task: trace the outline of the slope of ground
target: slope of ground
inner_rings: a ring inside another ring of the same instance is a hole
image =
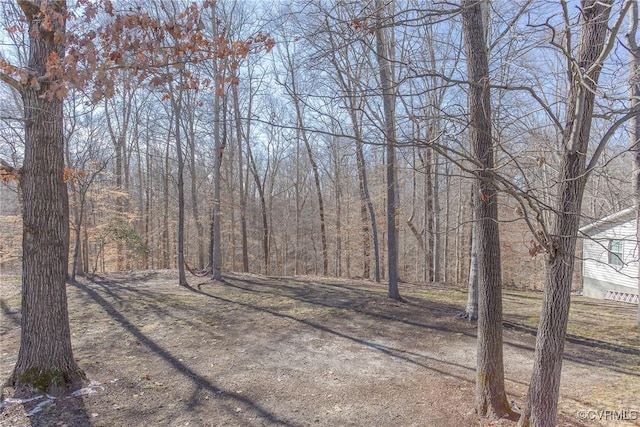
[[[92,383],[75,396],[53,400],[44,397],[25,403],[5,398],[0,415],[0,426],[449,426],[514,425],[508,420],[495,421],[479,419],[470,412],[474,397],[475,326],[454,317],[465,304],[465,292],[454,288],[400,284],[405,303],[388,300],[385,287],[371,282],[316,278],[272,278],[250,275],[228,275],[223,282],[192,278],[192,288],[178,287],[175,272],[159,271],[107,275],[68,286],[74,353]],[[574,296],[563,373],[559,423],[564,426],[638,426],[640,406],[640,340],[635,321],[635,306]],[[508,393],[514,403],[521,406],[530,376],[540,294],[505,291],[505,364]],[[19,281],[1,280],[0,375],[7,379],[16,360],[19,341]],[[4,397],[11,397],[12,390],[5,386]]]

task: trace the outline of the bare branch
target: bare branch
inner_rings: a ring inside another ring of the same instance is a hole
[[[527,0],[522,6],[518,12],[507,25],[503,31],[498,35],[490,45],[489,50],[492,51],[497,45],[508,33],[527,10],[533,0]]]
[[[493,85],[493,84],[489,86],[492,88],[507,90],[518,91],[524,91],[528,92],[537,103],[542,107],[549,117],[553,122],[557,129],[561,132],[564,130],[564,127],[560,121],[553,112],[548,104],[535,92],[533,88],[526,86]]]
[[[613,47],[616,41],[616,38],[625,17],[632,3],[631,1],[627,1],[624,5],[620,13],[616,22],[610,31],[609,38],[604,48],[597,59],[589,68],[585,74],[585,75],[590,76],[597,68],[602,66],[606,58],[609,54]]]
[[[571,53],[572,49],[572,39],[571,28],[568,9],[566,1],[562,0],[561,4],[563,12],[563,16],[565,27],[565,37],[566,47],[563,47],[558,44],[557,46],[562,50],[567,60],[567,69],[569,81],[571,83],[573,79],[573,75],[572,70],[575,63],[574,59]]]
[[[593,155],[586,169],[586,174],[588,174],[592,171],[596,164],[600,156],[607,144],[610,139],[620,126],[632,118],[640,116],[640,110],[636,109],[629,112],[616,121],[607,131],[602,138],[599,143],[595,150]]]
[[[1,81],[7,84],[13,88],[18,91],[22,91],[22,86],[17,80],[5,73],[0,72],[0,81]]]

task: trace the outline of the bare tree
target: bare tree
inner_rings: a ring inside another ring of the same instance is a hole
[[[393,72],[391,63],[392,57],[392,42],[389,36],[388,22],[385,18],[385,9],[382,0],[375,0],[375,20],[376,54],[379,70],[384,112],[384,133],[386,148],[387,229],[387,245],[388,267],[389,297],[397,300],[401,299],[398,284],[398,241],[396,208],[398,204],[398,196],[396,178],[396,139],[395,108],[395,90],[393,80]]]
[[[639,16],[637,0],[633,0],[631,7],[631,12],[629,20],[630,25],[626,36],[630,54],[630,76],[631,110],[638,110],[640,107],[640,47],[637,40],[637,33]],[[630,128],[631,150],[634,156],[633,173],[634,186],[635,186],[634,198],[636,210],[636,257],[640,257],[640,116],[635,116],[631,119]],[[639,262],[638,279],[638,291],[640,296],[640,264]],[[639,303],[637,322],[640,326],[640,305]]]
[[[222,271],[221,240],[222,236],[220,227],[221,205],[221,164],[224,147],[223,143],[221,126],[222,112],[222,98],[225,92],[219,86],[223,80],[221,77],[222,73],[218,58],[214,57],[212,61],[213,73],[213,77],[216,82],[216,90],[213,95],[214,96],[213,117],[214,146],[213,153],[213,181],[214,191],[211,218],[211,247],[210,260],[212,272],[212,278],[216,280],[222,280]],[[210,4],[211,18],[214,39],[218,37],[217,1],[213,0]]]
[[[294,61],[292,54],[289,49],[289,45],[285,43],[284,53],[286,61],[286,66],[288,74],[288,84],[283,85],[292,100],[295,108],[297,132],[304,144],[313,175],[318,206],[322,256],[323,275],[327,276],[329,263],[328,254],[324,199],[323,196],[319,168],[312,149],[310,139],[305,127],[302,101],[300,97],[297,81],[296,71],[297,67]]]
[[[237,85],[232,85],[232,91],[233,105],[235,117],[238,163],[238,189],[240,201],[241,244],[242,258],[242,272],[249,272],[248,242],[247,235],[247,197],[245,188],[247,184],[244,177],[243,143],[246,139],[246,144],[249,145],[248,137],[243,130],[238,91]],[[250,129],[250,119],[251,105],[249,105],[249,117],[247,117],[247,134]]]
[[[576,243],[586,179],[598,156],[612,133],[625,119],[621,119],[614,124],[601,140],[588,166],[586,158],[593,118],[595,101],[601,69],[615,41],[615,35],[621,24],[624,13],[623,11],[610,31],[608,25],[614,0],[583,0],[580,7],[581,23],[577,57],[567,57],[569,68],[569,92],[566,103],[567,109],[561,149],[561,166],[558,176],[558,191],[553,207],[553,222],[549,231],[542,231],[539,236],[540,244],[547,252],[547,267],[542,310],[537,335],[533,370],[525,407],[518,422],[519,427],[538,426],[551,426],[556,424],[563,352],[569,312],[571,284],[575,260]],[[567,53],[572,51],[570,32],[566,32]],[[569,26],[566,3],[562,2],[567,30]],[[624,9],[628,9],[631,2],[627,2]]]
[[[104,99],[104,108],[109,135],[114,147],[115,155],[114,169],[116,180],[116,217],[113,224],[126,224],[125,217],[129,207],[126,193],[129,185],[129,163],[127,154],[126,143],[132,117],[134,102],[133,103],[134,89],[129,83],[127,76],[123,76],[120,84],[120,88],[117,92],[119,98]],[[125,250],[124,239],[117,238],[116,270],[124,269],[128,261]]]
[[[171,101],[171,110],[174,116],[174,132],[177,166],[178,211],[177,250],[177,264],[179,276],[179,280],[178,284],[181,286],[188,286],[185,270],[184,243],[185,237],[185,204],[184,181],[184,170],[185,164],[181,128],[181,115],[183,103],[183,95],[184,89],[180,80],[178,88],[174,88],[172,84],[170,85]]]
[[[380,259],[376,218],[370,194],[364,150],[364,139],[362,133],[362,125],[361,112],[364,102],[364,95],[358,92],[362,71],[364,67],[363,61],[358,58],[358,53],[354,52],[350,55],[346,52],[339,54],[353,44],[347,43],[338,43],[334,37],[334,33],[327,22],[326,27],[330,45],[330,61],[334,68],[335,78],[343,93],[342,100],[349,113],[356,146],[356,165],[358,173],[358,182],[361,202],[360,209],[362,225],[363,247],[363,277],[369,278],[371,273],[370,258],[370,248],[373,243],[374,255],[374,281],[380,282]],[[338,45],[345,45],[344,49],[339,49]]]
[[[498,223],[497,191],[491,181],[490,174],[494,166],[494,150],[491,129],[491,102],[489,82],[488,50],[486,44],[482,0],[463,1],[462,21],[467,55],[467,70],[470,84],[469,95],[470,126],[469,131],[473,155],[478,165],[477,176],[477,187],[479,196],[474,210],[475,218],[475,242],[477,254],[478,276],[478,338],[475,405],[477,413],[483,416],[491,414],[500,418],[511,413],[504,386],[504,374],[502,344],[502,280]]]

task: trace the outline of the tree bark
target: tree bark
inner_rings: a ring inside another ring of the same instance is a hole
[[[550,236],[546,236],[547,264],[542,311],[538,328],[533,370],[524,410],[518,423],[519,427],[539,427],[554,426],[556,422],[563,352],[569,312],[571,284],[574,264],[576,243],[586,178],[586,156],[593,114],[595,97],[601,66],[603,49],[608,29],[607,25],[613,1],[583,0],[581,7],[582,25],[576,66],[572,71],[567,106],[565,133],[563,137],[563,154],[559,180],[559,190],[554,213],[555,219]]]
[[[249,165],[259,196],[260,200],[262,224],[262,242],[264,258],[264,275],[270,275],[270,245],[269,238],[270,234],[268,216],[268,210],[265,195],[264,185],[260,179],[260,175],[253,154],[251,147],[247,140],[247,150]]]
[[[478,317],[478,264],[477,241],[475,229],[475,224],[472,228],[471,237],[472,242],[471,245],[471,250],[468,287],[468,294],[467,303],[465,311],[465,317],[470,322],[476,321]]]
[[[148,143],[149,135],[148,129],[146,133],[147,138],[147,142],[145,150],[145,180],[146,188],[144,198],[144,240],[146,249],[143,255],[143,268],[147,270],[151,267],[150,262],[150,235],[152,218],[151,217],[151,206],[153,186],[152,183],[152,157],[150,154],[150,144]]]
[[[74,360],[72,352],[66,290],[66,284],[69,252],[69,211],[67,187],[63,179],[64,161],[63,101],[56,95],[47,93],[53,84],[59,83],[58,79],[42,79],[39,85],[24,85],[21,90],[25,122],[25,151],[20,183],[23,196],[23,250],[21,339],[18,358],[9,383],[30,392],[33,388],[50,393],[61,393],[78,387],[85,376]],[[28,71],[38,78],[47,74],[47,59],[55,55],[62,61],[66,47],[56,38],[56,33],[65,34],[66,3],[62,1],[43,2],[19,2],[29,25],[29,46]],[[42,13],[50,15],[52,28],[45,28]]]
[[[497,193],[495,187],[491,184],[490,173],[494,166],[494,152],[491,128],[491,104],[489,84],[488,54],[485,37],[485,27],[482,16],[482,1],[478,0],[463,1],[462,21],[467,57],[467,69],[469,81],[470,136],[473,155],[479,166],[477,173],[477,186],[480,196],[474,208],[478,273],[478,336],[475,409],[480,416],[490,415],[499,418],[512,413],[505,393],[502,342],[502,281],[498,219]]]
[[[472,192],[470,207],[472,212],[472,221],[470,237],[471,242],[470,245],[468,288],[467,300],[467,304],[464,312],[458,316],[462,318],[466,318],[470,323],[478,319],[478,257],[476,224],[473,212],[476,202]]]
[[[439,161],[437,153],[434,154],[433,171],[433,179],[432,183],[433,187],[433,230],[434,234],[433,239],[433,268],[434,272],[433,281],[439,283],[442,277],[441,274],[441,235],[440,231],[441,225],[440,202],[439,182],[438,178],[439,174]]]
[[[216,82],[216,89],[214,93],[214,106],[213,117],[214,125],[213,182],[214,188],[213,203],[211,217],[211,257],[212,279],[217,280],[222,280],[221,232],[220,228],[221,176],[221,163],[223,151],[223,147],[221,131],[221,97],[224,96],[219,90],[218,85],[223,83],[218,82],[219,74],[219,68],[218,59],[213,58],[213,68],[214,78]],[[211,19],[214,32],[214,37],[217,37],[218,24],[216,13],[217,5],[215,0],[210,4],[211,12]]]
[[[240,200],[240,213],[242,256],[242,272],[249,272],[248,244],[247,233],[246,209],[247,199],[245,189],[245,185],[243,173],[244,167],[242,141],[249,137],[243,137],[242,125],[237,85],[232,85],[232,92],[234,107],[238,152],[238,188]],[[247,131],[251,130],[248,122],[247,124]],[[249,116],[246,120],[250,120]]]
[[[342,277],[342,232],[342,177],[341,162],[337,138],[333,138],[332,151],[334,175],[335,201],[336,208],[335,225],[336,229],[335,276],[338,277]]]
[[[357,107],[353,94],[347,93],[350,103],[348,108],[354,130],[354,134],[356,142],[356,162],[358,173],[359,191],[361,203],[362,237],[363,235],[363,277],[370,278],[370,246],[372,241],[374,252],[374,280],[380,283],[380,260],[377,225],[374,208],[370,197],[363,146],[364,145],[359,123],[356,115]],[[369,231],[369,223],[371,226],[371,235]]]
[[[449,257],[450,241],[449,233],[450,225],[450,219],[451,201],[450,197],[451,185],[451,176],[449,172],[449,162],[445,163],[445,209],[444,228],[445,232],[444,237],[443,252],[444,256],[443,265],[443,281],[448,284],[449,280],[449,267],[450,255]]]
[[[425,257],[425,273],[424,280],[428,283],[433,283],[435,276],[435,265],[434,261],[435,255],[435,243],[434,216],[434,197],[432,173],[432,150],[426,147],[426,152],[424,156],[420,155],[421,162],[424,168],[424,205],[425,209],[424,216],[424,224],[425,236],[423,249]]]
[[[640,48],[636,39],[638,26],[639,14],[639,8],[637,0],[634,0],[631,7],[630,26],[626,36],[630,52],[630,78],[631,108],[637,110],[640,106]],[[637,258],[640,257],[640,149],[640,117],[636,116],[631,119],[630,127],[631,149],[634,160],[633,169],[634,199],[636,210],[636,248],[635,253]],[[640,296],[640,262],[638,268],[638,292]],[[637,323],[640,327],[640,304],[638,306]]]
[[[170,251],[170,247],[169,212],[169,177],[171,176],[170,165],[171,142],[170,133],[168,131],[166,142],[164,164],[163,189],[163,205],[162,228],[162,245],[163,251],[162,268],[167,269],[171,268]],[[173,125],[173,115],[170,116],[169,130]]]
[[[189,151],[189,172],[191,180],[190,185],[192,212],[193,220],[196,227],[197,235],[195,239],[197,243],[198,259],[198,268],[203,269],[206,267],[207,259],[204,241],[204,228],[200,216],[200,207],[198,189],[198,174],[196,166],[196,156],[197,158],[196,145],[195,114],[195,106],[191,105],[189,107],[190,113],[186,120],[189,126],[185,126],[185,137]],[[191,99],[191,104],[197,104],[197,99]]]
[[[395,130],[395,90],[393,86],[393,78],[391,64],[391,43],[383,27],[384,9],[382,0],[376,0],[375,5],[376,10],[375,17],[376,55],[378,63],[382,90],[384,117],[384,133],[386,149],[387,223],[387,236],[388,274],[388,294],[391,299],[401,300],[398,284],[398,244],[396,208],[398,204],[398,199],[395,164],[396,137]]]
[[[298,106],[298,102],[296,102],[296,106],[302,139],[305,145],[309,161],[312,167],[316,192],[318,203],[320,227],[322,251],[323,276],[328,276],[328,250],[326,232],[324,201],[321,188],[320,178],[318,165],[314,158],[310,143],[303,125],[301,114]]]
[[[170,84],[171,94],[172,94],[171,101],[174,118],[174,132],[178,171],[177,172],[178,206],[177,254],[177,264],[179,276],[179,286],[188,286],[185,269],[184,246],[185,199],[184,190],[184,156],[181,137],[181,122],[180,118],[182,106],[182,94],[183,88],[178,88],[177,91]]]

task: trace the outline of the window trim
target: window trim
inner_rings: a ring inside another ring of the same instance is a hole
[[[624,262],[623,263],[624,251],[624,241],[619,239],[610,239],[608,245],[608,264],[615,266],[623,266]]]

